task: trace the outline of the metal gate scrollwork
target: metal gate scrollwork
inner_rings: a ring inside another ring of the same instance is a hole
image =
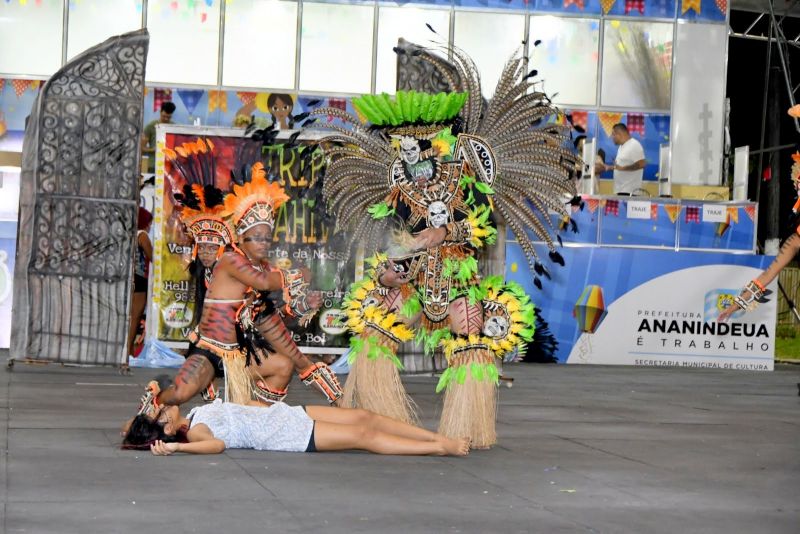
[[[25,135],[21,181],[18,247],[13,299],[11,358],[82,364],[115,365],[124,362],[129,314],[132,269],[139,193],[138,185],[145,68],[149,38],[145,29],[112,38],[74,58],[45,83],[35,103]]]

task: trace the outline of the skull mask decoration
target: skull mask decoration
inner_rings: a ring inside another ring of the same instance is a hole
[[[400,156],[401,160],[410,165],[416,164],[420,159],[420,151],[421,151],[418,140],[413,137],[405,136],[400,139]]]
[[[379,306],[380,302],[378,298],[377,299],[374,295],[370,295],[362,301],[362,306],[361,304],[362,309],[365,309],[372,306]]]
[[[439,228],[445,226],[449,221],[449,215],[446,204],[440,201],[435,201],[428,206],[428,222],[430,227],[435,228]]]
[[[494,315],[487,319],[484,325],[483,331],[484,335],[493,338],[504,338],[507,334],[509,326],[508,320],[504,316],[498,315]]]

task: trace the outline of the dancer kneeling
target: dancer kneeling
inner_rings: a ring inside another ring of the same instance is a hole
[[[462,456],[468,454],[470,442],[466,439],[454,439],[364,410],[319,406],[290,406],[281,402],[268,406],[253,400],[248,406],[218,401],[195,408],[184,418],[177,406],[160,406],[153,415],[140,415],[135,418],[121,445],[127,449],[150,449],[154,455],[169,455],[176,452],[203,454],[221,453],[227,448],[246,448],[260,450],[300,452],[332,451],[358,449],[380,454],[403,455],[449,455]]]

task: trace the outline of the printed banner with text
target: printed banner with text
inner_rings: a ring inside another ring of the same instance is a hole
[[[717,321],[720,312],[728,306],[746,283],[757,276],[774,258],[765,256],[623,248],[572,247],[560,249],[567,266],[551,268],[552,278],[540,292],[533,286],[524,257],[517,243],[507,245],[507,276],[526,287],[559,342],[558,359],[561,363],[691,367],[750,370],[773,370],[777,294],[774,282],[768,302],[747,313],[737,311],[725,324]]]

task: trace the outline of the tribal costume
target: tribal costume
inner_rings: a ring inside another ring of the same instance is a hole
[[[335,131],[322,142],[328,160],[323,191],[341,229],[348,231],[370,251],[384,249],[372,259],[368,276],[352,286],[347,304],[348,326],[352,332],[351,369],[345,388],[345,405],[362,407],[406,421],[414,420],[413,406],[400,383],[396,351],[400,343],[416,338],[429,353],[441,346],[449,365],[436,389],[446,391],[439,432],[451,437],[470,436],[474,447],[489,447],[496,442],[495,424],[498,372],[494,360],[534,339],[534,306],[518,285],[494,276],[481,279],[475,253],[497,239],[492,216],[496,211],[513,232],[537,276],[550,275],[538,259],[529,230],[549,248],[551,261],[563,264],[547,229],[554,231],[547,210],[555,211],[569,221],[567,205],[576,195],[570,176],[578,159],[569,147],[569,126],[548,119],[563,117],[543,93],[527,91],[535,85],[524,76],[522,55],[515,55],[506,65],[491,102],[483,103],[479,76],[472,60],[457,48],[446,49],[453,54],[455,73],[440,57],[414,46],[411,53],[432,64],[449,84],[449,93],[430,94],[399,91],[395,97],[364,95],[353,102],[363,121],[335,108],[317,109],[312,115],[333,117],[341,122],[328,122],[324,127]],[[402,274],[409,283],[396,288],[384,285],[388,269]],[[421,314],[421,323],[415,334],[412,326]],[[400,229],[390,227],[399,220]]]

